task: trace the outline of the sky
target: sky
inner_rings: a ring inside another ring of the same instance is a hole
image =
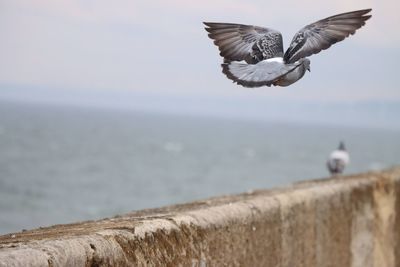
[[[202,107],[204,103],[214,102],[217,111],[227,105],[238,113],[252,107],[252,100],[261,106],[279,102],[285,107],[294,103],[312,104],[331,103],[343,103],[400,102],[400,96],[398,68],[400,37],[397,33],[400,26],[400,18],[397,14],[400,4],[397,0],[374,1],[370,0],[344,0],[324,2],[311,0],[298,1],[292,0],[273,1],[207,0],[199,1],[177,0],[165,1],[161,0],[147,1],[125,0],[108,1],[104,0],[0,0],[0,99],[39,101],[58,103],[67,102],[91,105],[102,105],[156,108],[162,106],[168,109],[182,108],[182,112],[193,106]],[[221,60],[217,48],[207,36],[202,21],[230,22],[257,25],[276,29],[282,32],[285,48],[299,28],[315,21],[335,14],[365,8],[372,8],[372,18],[353,36],[316,55],[311,56],[311,73],[306,73],[304,78],[287,88],[280,87],[247,89],[234,84],[221,73]],[[266,112],[257,108],[253,113]]]

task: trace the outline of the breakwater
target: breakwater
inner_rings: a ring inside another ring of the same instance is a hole
[[[400,266],[400,167],[388,170],[334,178],[301,182],[284,188],[256,191],[237,195],[217,197],[211,199],[157,209],[139,211],[101,220],[54,226],[0,236],[0,266],[218,266],[268,266],[285,267],[300,266],[311,267],[339,266],[363,267],[367,266],[386,267]]]

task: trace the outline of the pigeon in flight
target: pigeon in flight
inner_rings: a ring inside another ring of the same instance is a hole
[[[307,70],[310,71],[310,61],[307,57],[317,53],[328,48],[335,43],[341,41],[350,35],[354,34],[357,29],[361,28],[370,17],[369,13],[372,9],[366,9],[340,14],[323,19],[306,26],[296,33],[288,49],[284,54],[282,37],[281,33],[273,29],[256,26],[228,23],[222,23],[204,22],[209,37],[214,40],[214,44],[219,48],[220,54],[224,59],[222,66],[223,72],[228,78],[245,87],[278,86],[288,86],[302,78]]]
[[[343,173],[345,167],[349,162],[349,155],[347,151],[346,150],[344,142],[340,142],[338,149],[333,151],[330,155],[327,162],[327,167],[331,174],[331,175],[335,175]]]

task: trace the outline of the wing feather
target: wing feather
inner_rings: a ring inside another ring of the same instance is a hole
[[[365,21],[369,19],[372,16],[367,14],[372,10],[370,9],[366,9],[340,14],[323,19],[306,26],[296,33],[289,47],[285,53],[284,58],[285,62],[290,63],[296,62],[300,59],[317,53],[328,48],[335,43],[343,40],[350,35],[354,34],[358,29],[365,25]]]
[[[219,47],[220,54],[226,62],[235,61],[240,61],[244,60],[248,63],[254,64],[262,60],[280,56],[281,58],[283,55],[283,46],[282,37],[279,32],[272,29],[249,25],[226,23],[220,23],[204,22],[209,37],[214,40],[214,44]]]

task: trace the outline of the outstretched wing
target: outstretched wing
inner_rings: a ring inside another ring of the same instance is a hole
[[[276,57],[283,57],[283,46],[281,34],[277,31],[271,29],[248,25],[225,23],[218,23],[204,22],[209,37],[214,40],[214,44],[217,45],[220,51],[220,55],[225,59],[225,62],[246,60],[245,61],[250,64],[254,64],[265,59]]]
[[[285,53],[284,57],[285,63],[293,63],[300,59],[317,53],[328,48],[335,43],[341,41],[350,35],[354,34],[356,30],[365,25],[365,21],[369,19],[372,15],[367,15],[372,9],[365,9],[341,14],[329,17],[306,26],[299,31],[294,37],[289,47]]]
[[[263,61],[256,64],[249,64],[233,61],[235,62],[225,63],[222,64],[223,72],[228,78],[232,80],[236,83],[245,87],[260,87],[265,85],[270,86],[276,81],[283,76],[294,70],[301,65],[301,63],[289,64],[283,64],[283,62],[269,61]]]

